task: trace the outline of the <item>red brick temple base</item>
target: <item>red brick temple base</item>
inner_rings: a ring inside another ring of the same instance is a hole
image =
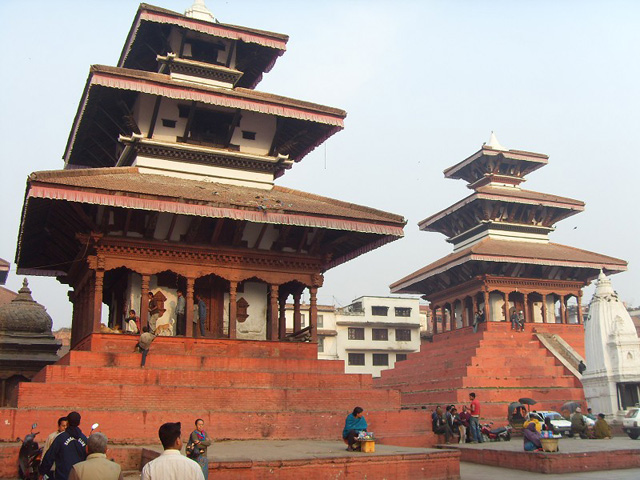
[[[140,367],[141,355],[133,352],[138,337],[113,334],[90,334],[57,363],[47,367],[37,374],[31,383],[21,383],[11,398],[12,408],[0,408],[0,442],[12,442],[28,433],[32,423],[37,422],[40,442],[55,429],[57,418],[72,410],[80,411],[83,419],[80,427],[85,431],[96,421],[113,446],[139,447],[159,444],[157,432],[162,422],[182,421],[185,441],[197,417],[204,418],[207,429],[214,440],[315,440],[339,442],[346,415],[357,405],[364,407],[370,430],[375,432],[379,444],[413,447],[427,447],[435,445],[435,437],[430,431],[429,417],[425,412],[401,409],[399,391],[389,388],[373,388],[371,375],[346,375],[342,361],[318,360],[316,344],[289,342],[159,337],[153,342],[144,368]],[[405,477],[410,478],[457,478],[456,468],[446,477]],[[380,468],[369,462],[372,472]],[[457,456],[450,461],[457,465]]]

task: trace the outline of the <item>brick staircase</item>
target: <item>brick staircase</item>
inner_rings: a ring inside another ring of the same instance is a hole
[[[339,440],[346,415],[357,405],[362,406],[371,428],[383,443],[405,446],[428,446],[435,442],[424,413],[401,409],[399,391],[389,388],[373,388],[371,375],[346,375],[342,361],[318,360],[316,346],[311,344],[256,341],[240,341],[159,337],[153,343],[145,368],[139,367],[141,355],[133,352],[138,337],[120,335],[94,334],[54,365],[46,367],[29,383],[21,383],[12,400],[14,408],[0,409],[4,422],[0,424],[0,441],[10,441],[23,434],[32,422],[37,422],[43,431],[54,429],[58,417],[72,409],[82,413],[84,428],[96,421],[114,444],[157,444],[157,428],[166,421],[182,421],[186,432],[191,430],[195,418],[202,417],[215,440],[274,439],[312,439]]]
[[[582,325],[538,324],[527,324],[526,332],[513,332],[508,323],[489,322],[481,325],[477,334],[470,327],[435,335],[432,342],[423,342],[420,352],[410,354],[406,361],[396,364],[395,369],[383,371],[380,378],[374,380],[374,386],[382,388],[398,388],[402,393],[402,408],[433,410],[436,405],[457,404],[468,404],[468,393],[475,392],[482,406],[482,418],[500,423],[506,422],[508,404],[523,397],[533,398],[538,402],[533,408],[540,410],[558,410],[563,403],[570,400],[585,402],[581,382],[551,353],[544,347],[533,333],[546,332],[560,336],[578,352],[584,353],[584,331]]]

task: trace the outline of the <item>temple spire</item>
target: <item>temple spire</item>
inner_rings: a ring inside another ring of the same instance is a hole
[[[189,8],[185,12],[185,16],[200,20],[211,22],[215,22],[216,20],[213,14],[206,6],[204,0],[194,0],[194,4]]]
[[[507,151],[508,149],[501,145],[493,131],[492,130],[489,141],[485,144],[485,145],[494,149],[495,150],[502,150]]]

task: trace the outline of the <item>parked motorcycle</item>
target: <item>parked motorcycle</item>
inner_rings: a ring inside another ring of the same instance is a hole
[[[482,424],[481,432],[485,441],[510,441],[511,435],[512,427],[508,425],[505,427],[493,428],[493,422],[486,424]]]
[[[34,439],[39,432],[34,433],[37,423],[32,424],[30,433],[26,435],[19,451],[18,463],[19,471],[19,478],[26,480],[38,480],[38,468],[40,464],[42,455],[42,449]]]

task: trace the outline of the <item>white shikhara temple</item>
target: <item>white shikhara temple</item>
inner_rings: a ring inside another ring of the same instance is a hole
[[[585,350],[587,367],[582,380],[587,401],[593,410],[620,418],[625,410],[638,404],[640,397],[640,341],[631,317],[613,289],[611,282],[602,272],[598,278],[596,290],[590,304],[588,317],[585,322]]]

